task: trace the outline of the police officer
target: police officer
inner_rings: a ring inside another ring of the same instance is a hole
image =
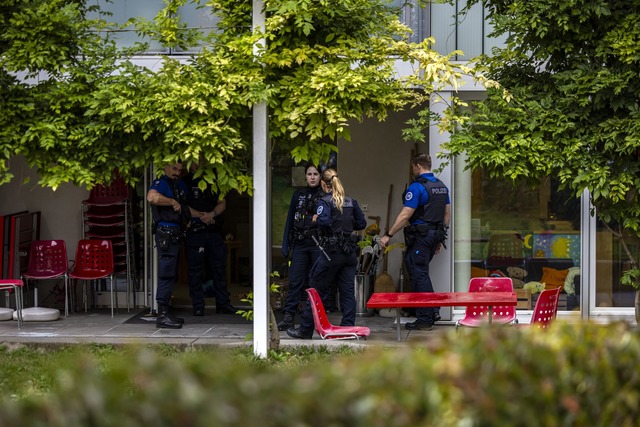
[[[151,205],[154,224],[156,246],[158,254],[158,281],[156,295],[156,300],[158,307],[158,313],[156,323],[156,328],[168,328],[177,329],[182,327],[183,319],[174,316],[169,312],[169,307],[177,274],[180,246],[184,228],[189,218],[189,209],[187,205],[187,187],[180,178],[183,170],[182,162],[165,166],[164,171],[166,175],[153,181],[147,194],[147,200]]]
[[[434,255],[439,252],[446,239],[451,214],[449,190],[444,183],[435,177],[431,170],[432,164],[431,157],[427,154],[419,154],[411,160],[412,173],[416,179],[408,188],[403,195],[403,202],[404,206],[391,227],[381,239],[380,243],[383,248],[387,246],[394,234],[404,229],[405,243],[407,247],[405,261],[410,277],[410,282],[413,290],[417,292],[434,292],[433,286],[429,274],[429,264]],[[424,308],[416,310],[417,321],[404,325],[408,330],[430,330],[435,322],[440,320],[439,308]],[[411,226],[405,227],[407,220]]]
[[[226,202],[209,182],[203,191],[199,185],[202,178],[194,176],[198,166],[193,163],[190,173],[184,178],[188,189],[188,203],[191,215],[191,224],[186,233],[186,249],[188,268],[188,281],[194,316],[204,316],[205,296],[203,285],[205,270],[207,266],[212,275],[213,291],[216,302],[216,314],[235,314],[236,310],[231,304],[226,279],[226,263],[227,251],[222,234],[222,222],[219,216],[226,210]]]
[[[291,260],[289,268],[289,285],[283,310],[284,314],[283,320],[278,323],[278,331],[285,331],[290,328],[294,327],[294,320],[303,292],[304,285],[308,282],[309,273],[318,258],[320,251],[312,237],[318,238],[317,224],[313,220],[319,199],[324,193],[320,185],[320,173],[314,164],[307,164],[305,170],[306,188],[294,192],[289,207],[282,244],[282,255],[286,258],[291,254]]]
[[[356,200],[346,195],[343,186],[334,169],[326,169],[322,175],[322,187],[326,194],[320,199],[316,213],[315,219],[320,228],[322,236],[320,242],[323,252],[312,269],[310,280],[310,286],[317,289],[325,306],[328,302],[331,284],[335,281],[338,285],[342,315],[341,326],[355,326],[356,304],[354,283],[357,261],[357,236],[353,234],[353,230],[363,230],[366,226],[366,219]],[[286,331],[289,336],[300,339],[312,339],[314,323],[310,302],[307,302],[298,328],[291,328]]]

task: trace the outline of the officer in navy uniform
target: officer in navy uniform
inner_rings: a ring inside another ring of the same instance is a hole
[[[287,216],[282,245],[282,255],[286,258],[291,254],[291,260],[288,273],[289,281],[285,304],[283,309],[284,315],[283,320],[278,323],[278,331],[284,331],[295,326],[294,321],[299,304],[303,296],[304,286],[308,282],[310,270],[320,255],[320,251],[312,237],[319,238],[317,224],[312,220],[316,211],[318,201],[324,194],[320,185],[320,173],[314,164],[307,164],[305,168],[305,177],[307,184],[306,188],[295,191],[292,197]]]
[[[216,314],[235,314],[236,310],[231,304],[226,279],[226,263],[227,251],[222,234],[222,222],[220,216],[226,209],[226,201],[220,197],[219,191],[213,189],[212,185],[208,183],[203,191],[198,185],[203,178],[194,176],[198,166],[193,164],[190,172],[185,179],[188,190],[188,203],[191,214],[191,224],[186,233],[186,251],[188,267],[188,281],[194,316],[203,316],[205,307],[205,293],[203,287],[206,267],[208,267],[213,279],[213,291],[216,302]]]
[[[449,189],[431,171],[432,164],[431,157],[427,154],[419,154],[412,159],[411,163],[412,171],[416,179],[408,188],[403,195],[403,202],[404,206],[393,224],[380,241],[381,247],[385,248],[395,233],[404,230],[405,243],[407,247],[405,261],[410,277],[410,283],[414,292],[435,292],[429,274],[429,264],[434,255],[439,252],[447,237],[447,232],[451,215]],[[408,330],[430,330],[435,322],[440,320],[439,308],[418,308],[416,312],[417,321],[404,325]],[[404,227],[408,221],[410,226]]]
[[[366,219],[356,200],[346,195],[343,186],[334,169],[326,169],[322,175],[322,187],[326,194],[320,199],[316,213],[315,219],[320,228],[322,236],[320,242],[323,252],[312,269],[310,280],[310,286],[317,289],[322,300],[326,307],[329,300],[331,284],[335,281],[339,291],[342,314],[341,326],[354,326],[356,315],[356,302],[354,285],[357,261],[357,246],[358,236],[353,234],[353,230],[363,230],[366,226]],[[310,303],[307,301],[298,328],[291,328],[286,331],[289,336],[300,339],[311,339],[314,331],[314,321]]]
[[[184,320],[171,314],[169,308],[177,275],[180,246],[185,227],[188,222],[190,216],[187,204],[187,189],[185,183],[180,179],[183,169],[182,162],[165,166],[164,171],[166,175],[153,181],[147,194],[147,201],[151,204],[156,246],[158,254],[158,281],[156,295],[156,300],[158,307],[158,313],[156,323],[156,328],[169,328],[176,329],[181,328]]]

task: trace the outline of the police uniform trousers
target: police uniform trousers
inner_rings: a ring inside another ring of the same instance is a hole
[[[226,264],[227,250],[222,237],[218,232],[204,228],[200,229],[187,229],[186,236],[186,250],[188,269],[188,282],[190,295],[194,309],[205,309],[205,295],[203,285],[206,269],[211,272],[213,283],[213,290],[217,308],[230,306],[230,300],[226,280]]]
[[[345,252],[340,249],[328,253],[332,261],[327,260],[324,255],[320,255],[314,267],[312,268],[310,280],[310,287],[316,288],[320,296],[325,307],[327,307],[330,297],[331,284],[336,283],[339,291],[340,303],[342,314],[341,326],[355,326],[356,310],[355,288],[354,284],[357,261],[355,247],[348,252]],[[314,331],[314,321],[310,303],[308,300],[300,320],[300,328],[305,333]]]
[[[289,283],[287,292],[285,305],[283,310],[285,313],[294,314],[297,312],[300,301],[306,301],[306,294],[304,294],[305,285],[309,283],[310,271],[318,259],[321,253],[314,241],[310,238],[305,238],[294,242],[291,254],[291,261],[288,273],[288,277]]]
[[[405,263],[409,273],[411,286],[414,292],[435,292],[429,274],[429,265],[436,252],[437,246],[437,229],[428,229],[425,234],[417,233],[415,241],[412,245],[408,247],[405,257]],[[439,312],[439,308],[416,308],[416,319],[421,322],[433,323],[435,313]]]
[[[155,237],[158,259],[158,280],[156,294],[156,301],[159,306],[169,306],[177,276],[180,247],[180,240],[177,238],[168,238],[157,231]]]

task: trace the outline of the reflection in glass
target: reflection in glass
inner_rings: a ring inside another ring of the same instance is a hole
[[[596,289],[595,300],[596,307],[634,307],[635,289],[629,286],[620,284],[621,277],[630,267],[629,258],[625,249],[625,244],[631,254],[636,260],[640,253],[640,242],[637,237],[624,232],[620,233],[618,226],[614,223],[608,225],[599,220],[596,229],[596,274],[595,285]]]
[[[88,6],[99,5],[103,13],[101,17],[107,21],[122,25],[126,24],[129,19],[139,17],[152,21],[164,6],[164,2],[160,0],[126,0],[115,2],[109,2],[102,0],[88,0]],[[179,13],[182,21],[186,23],[189,28],[199,28],[204,33],[208,33],[217,26],[219,19],[212,14],[210,7],[202,7],[197,3],[190,2],[180,7]],[[112,37],[119,47],[131,47],[138,43],[148,43],[147,53],[168,53],[169,49],[165,48],[159,42],[137,34],[133,25],[129,25],[122,29],[113,33]],[[99,18],[97,13],[92,13],[87,17],[93,19]]]
[[[491,178],[483,169],[472,172],[456,170],[454,211],[455,225],[455,291],[466,291],[471,277],[502,276],[512,277],[519,299],[518,309],[532,309],[541,290],[560,287],[559,310],[579,310],[580,280],[580,201],[574,198],[569,190],[560,190],[557,180],[551,178],[545,179],[538,185],[514,185],[509,182]]]

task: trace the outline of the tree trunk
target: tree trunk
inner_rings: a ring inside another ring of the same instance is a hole
[[[274,351],[279,351],[280,337],[277,325],[277,321],[273,310],[270,303],[269,305],[269,311],[270,323],[269,327],[270,333],[270,343],[269,348]],[[636,306],[636,314],[638,311],[637,304]],[[637,297],[635,301],[638,301]]]

